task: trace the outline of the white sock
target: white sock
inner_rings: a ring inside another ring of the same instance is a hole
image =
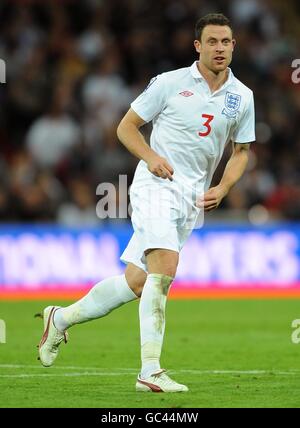
[[[58,330],[63,331],[75,324],[83,323],[87,321],[105,316],[114,309],[124,304],[138,298],[129,286],[124,275],[120,275],[118,276],[110,277],[96,284],[82,299],[67,307],[56,310],[54,317],[54,324]]]
[[[160,274],[148,274],[143,290],[140,301],[139,310],[141,341],[141,356],[142,362],[141,377],[145,379],[160,369],[160,358],[165,327],[165,309],[168,291],[172,282],[173,278],[169,276]]]

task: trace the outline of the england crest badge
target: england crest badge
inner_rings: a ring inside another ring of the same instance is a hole
[[[225,98],[225,107],[221,113],[225,115],[229,118],[235,118],[240,107],[241,101],[241,96],[238,94],[227,92]]]

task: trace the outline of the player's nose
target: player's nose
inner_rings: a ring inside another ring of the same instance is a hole
[[[219,42],[216,46],[216,52],[219,53],[224,51],[224,47],[222,43],[223,42]]]

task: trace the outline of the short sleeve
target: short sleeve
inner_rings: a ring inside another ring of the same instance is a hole
[[[245,109],[237,128],[234,136],[233,137],[233,141],[237,143],[249,143],[255,141],[255,114],[254,105],[253,92],[251,95],[248,105]]]
[[[153,78],[152,78],[143,93],[142,93],[131,103],[131,107],[144,121],[149,122],[164,109],[166,102],[166,86],[164,82],[165,81],[163,73]]]

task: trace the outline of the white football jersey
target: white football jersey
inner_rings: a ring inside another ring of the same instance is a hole
[[[230,141],[241,143],[253,142],[255,138],[254,104],[252,91],[236,78],[230,68],[228,79],[219,90],[212,93],[206,81],[198,70],[196,61],[192,66],[160,74],[152,79],[143,93],[131,104],[131,108],[146,122],[153,122],[150,144],[153,150],[161,156],[166,158],[174,170],[174,181],[164,180],[151,174],[144,161],[140,161],[137,167],[134,178],[133,185],[142,186],[159,181],[166,186],[176,186],[176,183],[183,187],[197,188],[202,187],[206,191],[209,187],[214,172],[222,156],[226,144]]]

